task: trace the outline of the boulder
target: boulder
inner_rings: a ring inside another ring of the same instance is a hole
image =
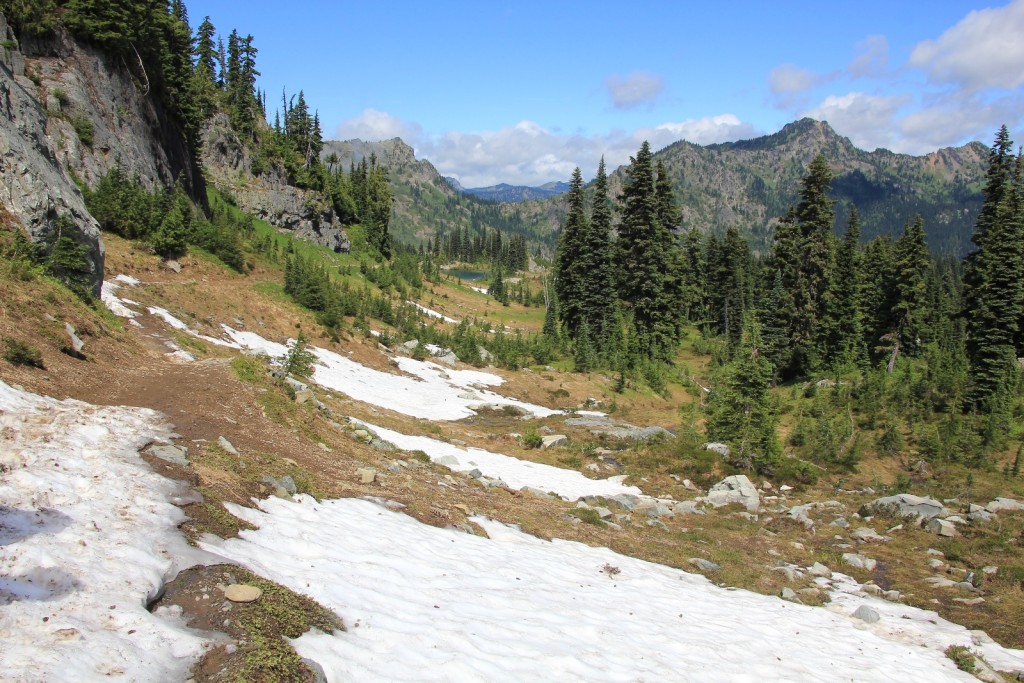
[[[891,510],[900,516],[909,516],[918,517],[926,520],[938,517],[944,517],[949,513],[940,501],[932,498],[922,497],[904,493],[876,499],[862,508],[862,514],[868,516]]]
[[[858,553],[844,553],[842,556],[843,563],[857,569],[864,569],[871,572],[877,565],[877,561]]]
[[[226,452],[232,455],[238,456],[239,452],[227,438],[221,435],[218,439],[218,445]]]
[[[855,618],[868,623],[876,623],[881,619],[880,614],[874,609],[866,605],[861,604],[852,615]]]
[[[64,327],[69,339],[70,346],[69,348],[73,351],[73,355],[77,357],[82,357],[83,350],[85,345],[84,341],[78,336],[75,327],[66,321]]]
[[[231,584],[224,589],[225,598],[232,602],[241,603],[246,603],[253,602],[261,597],[262,591],[259,587],[245,584]]]
[[[943,519],[933,518],[925,527],[926,531],[945,537],[954,537],[958,535],[955,525],[951,522]]]
[[[713,572],[721,570],[721,566],[703,558],[690,558],[689,563],[693,566],[702,571]]]
[[[376,468],[359,468],[356,473],[360,480],[360,484],[370,484],[375,481],[377,474]]]
[[[182,466],[187,466],[188,462],[186,458],[188,452],[188,448],[172,445],[153,445],[147,449],[147,453],[167,462]]]
[[[542,448],[546,449],[548,448],[564,446],[568,443],[568,437],[564,435],[556,434],[552,435],[547,435],[542,437]]]
[[[881,542],[886,540],[886,538],[880,535],[872,529],[867,527],[860,527],[851,534],[852,538],[858,541],[866,543],[869,542]]]
[[[760,498],[756,488],[746,475],[732,475],[724,479],[710,489],[708,495],[703,499],[716,508],[735,503],[741,504],[750,512],[757,512],[760,507]]]
[[[1024,502],[1010,498],[1003,497],[999,497],[985,506],[988,511],[994,513],[1004,511],[1024,511]]]
[[[704,449],[707,450],[712,451],[726,458],[730,457],[731,450],[728,444],[716,442],[709,442],[704,444]]]

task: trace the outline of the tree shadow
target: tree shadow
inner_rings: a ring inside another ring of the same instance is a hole
[[[0,504],[0,547],[15,543],[40,533],[56,533],[70,526],[72,521],[70,517],[60,511],[44,508],[37,510],[26,510]]]

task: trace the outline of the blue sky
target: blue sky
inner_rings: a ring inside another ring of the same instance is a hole
[[[207,15],[225,38],[232,28],[253,36],[271,117],[282,90],[304,90],[308,103],[319,111],[326,138],[379,139],[400,136],[442,171],[470,187],[499,183],[532,184],[568,179],[575,165],[591,178],[602,153],[612,168],[627,161],[645,138],[657,149],[681,139],[704,144],[747,138],[775,131],[801,115],[826,120],[860,147],[920,154],[977,139],[989,144],[997,127],[1005,122],[1014,134],[1024,128],[1024,0],[1011,3],[957,0],[718,2],[419,2],[353,2],[188,0],[188,7],[194,27]]]

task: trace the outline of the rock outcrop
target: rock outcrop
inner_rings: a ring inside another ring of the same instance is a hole
[[[341,253],[349,251],[351,244],[330,203],[317,193],[290,185],[283,170],[275,166],[254,177],[252,170],[252,162],[247,149],[234,132],[226,115],[218,114],[209,121],[202,135],[202,153],[204,166],[212,182],[218,187],[233,196],[239,208],[280,229],[294,232],[297,237]]]
[[[60,237],[70,237],[87,248],[90,265],[90,284],[94,294],[98,295],[102,283],[104,251],[98,226],[86,208],[83,196],[58,159],[58,152],[47,135],[48,117],[34,93],[35,84],[25,76],[25,59],[16,47],[6,47],[16,41],[4,18],[0,14],[0,37],[5,43],[0,71],[0,195],[5,206],[20,220],[34,242],[47,245]]]
[[[193,157],[181,128],[156,94],[145,86],[147,77],[141,68],[89,45],[78,43],[59,26],[46,40],[33,40],[26,49],[35,82],[33,94],[47,113],[46,131],[60,163],[72,171],[83,182],[91,188],[116,165],[151,189],[171,187],[177,182],[197,201],[205,204],[205,188],[202,175]]]

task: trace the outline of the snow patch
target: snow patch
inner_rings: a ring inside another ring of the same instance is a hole
[[[456,420],[475,415],[474,408],[485,406],[513,406],[539,418],[561,412],[542,406],[520,401],[486,390],[481,386],[496,386],[504,382],[498,375],[478,371],[449,369],[432,362],[400,357],[395,359],[398,367],[409,375],[392,374],[367,367],[335,352],[317,347],[308,347],[317,357],[313,378],[320,385],[343,393],[354,399],[413,417],[435,420]],[[222,326],[233,342],[245,348],[265,353],[274,359],[287,353],[287,346],[267,340],[252,332],[245,332]]]
[[[686,680],[693,681],[824,680],[893,681],[976,680],[955,667],[942,651],[950,642],[951,625],[939,620],[923,641],[873,626],[834,611],[799,605],[768,596],[716,587],[702,577],[567,540],[544,541],[485,518],[473,518],[491,538],[431,527],[362,499],[317,501],[300,495],[295,503],[272,498],[259,503],[260,511],[231,505],[229,511],[259,527],[208,547],[315,599],[344,617],[349,631],[330,635],[312,631],[293,642],[300,654],[321,663],[330,680],[498,681],[503,680],[587,681]]]
[[[460,321],[449,317],[439,312],[412,301],[407,300],[406,303],[415,307],[430,317],[438,319],[448,323],[459,324]]]
[[[353,418],[352,421],[370,429],[382,439],[390,442],[401,449],[410,451],[421,450],[434,460],[447,457],[444,464],[452,470],[463,472],[477,469],[488,478],[499,479],[514,490],[530,487],[553,493],[568,500],[575,500],[588,495],[612,496],[626,494],[639,496],[643,495],[639,488],[622,484],[623,476],[592,480],[573,470],[522,460],[514,457],[477,448],[463,448],[428,437],[406,435]],[[456,462],[450,465],[452,457]]]
[[[148,612],[145,607],[170,577],[200,558],[175,528],[185,517],[168,499],[179,492],[179,485],[152,472],[138,456],[137,449],[154,439],[169,435],[160,414],[141,408],[91,406],[74,400],[58,401],[18,391],[0,381],[0,527],[0,677],[13,681],[184,680],[192,663],[202,654],[208,642],[178,625]]]

